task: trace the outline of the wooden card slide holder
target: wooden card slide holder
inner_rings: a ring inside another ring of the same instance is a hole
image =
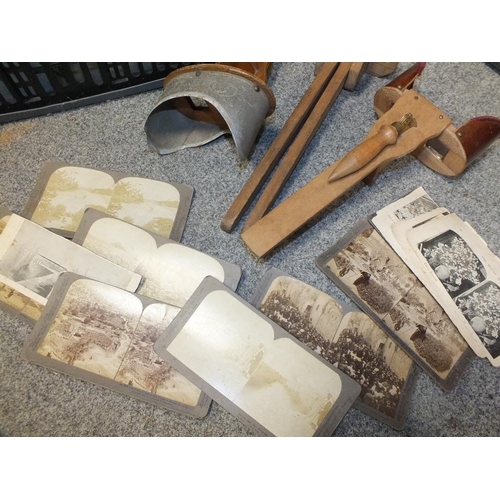
[[[419,93],[412,89],[414,81],[423,71],[426,63],[418,63],[377,92],[374,100],[376,112],[380,117],[374,125],[363,142],[356,148],[359,160],[353,171],[332,181],[331,177],[339,165],[350,153],[337,161],[244,232],[242,238],[251,251],[259,257],[263,257],[339,198],[358,182],[373,183],[380,172],[389,162],[411,153],[423,163],[440,174],[451,176],[459,175],[479,153],[500,136],[500,119],[492,117],[482,117],[474,118],[458,129],[453,126],[449,117]],[[399,134],[392,143],[384,138],[383,131],[395,126],[409,113],[412,118],[411,126]]]

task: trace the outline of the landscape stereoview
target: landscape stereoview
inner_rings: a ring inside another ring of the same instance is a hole
[[[42,192],[38,196],[34,194],[30,204],[35,205],[31,214],[26,214],[30,219],[44,227],[72,233],[76,231],[86,208],[91,207],[102,211],[166,237],[170,236],[182,201],[179,189],[174,185],[164,182],[136,177],[127,177],[119,174],[81,167],[66,165],[54,169],[49,168],[41,175],[47,177],[45,185],[41,188]],[[114,177],[121,177],[117,181]]]
[[[120,220],[105,216],[92,222],[81,243],[86,248],[117,264],[134,271],[143,276],[144,280],[137,293],[177,306],[182,307],[204,278],[210,275],[222,282],[226,282],[230,288],[236,288],[241,272],[237,266],[223,262],[201,252],[168,240],[163,243],[144,230]],[[95,211],[88,211],[81,224],[84,225],[87,215],[100,217]],[[75,236],[75,241],[80,242],[79,230]]]

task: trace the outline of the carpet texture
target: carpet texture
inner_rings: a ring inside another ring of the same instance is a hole
[[[410,156],[391,163],[371,188],[361,185],[353,189],[311,225],[264,260],[253,258],[239,236],[243,221],[231,235],[219,229],[221,218],[275,137],[313,79],[314,63],[275,63],[268,82],[277,99],[276,112],[267,120],[259,135],[248,163],[238,162],[232,138],[224,137],[203,147],[188,149],[164,157],[148,150],[143,125],[162,91],[154,91],[61,113],[0,126],[0,204],[17,213],[21,212],[37,179],[43,161],[51,159],[138,175],[154,179],[184,183],[194,187],[195,195],[181,243],[239,265],[244,273],[238,292],[244,299],[249,299],[268,267],[273,266],[342,300],[348,300],[315,266],[315,258],[342,236],[359,220],[421,185],[441,205],[456,213],[474,227],[496,254],[500,256],[500,190],[498,172],[500,165],[500,140],[488,149],[459,178],[446,178],[427,168]],[[22,361],[18,356],[31,328],[0,310],[0,435],[13,436],[249,436],[253,433],[214,402],[207,417],[199,420],[173,413],[113,392]],[[495,436],[500,434],[500,369],[495,369],[486,361],[475,358],[451,393],[445,393],[422,371],[418,375],[406,425],[402,431],[396,431],[354,409],[349,410],[334,436]],[[364,74],[355,92],[342,92],[277,201],[282,201],[358,143],[370,129],[376,118],[373,106],[374,92],[394,77],[377,78]],[[488,115],[500,117],[500,74],[483,63],[429,63],[415,88],[449,115],[456,127],[475,116]],[[411,63],[400,63],[397,73],[409,67]]]

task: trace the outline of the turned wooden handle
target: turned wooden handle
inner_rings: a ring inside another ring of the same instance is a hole
[[[352,150],[339,162],[337,167],[329,178],[327,182],[333,182],[361,169],[377,156],[385,147],[396,143],[398,136],[397,130],[392,125],[382,125],[376,134],[366,139]]]

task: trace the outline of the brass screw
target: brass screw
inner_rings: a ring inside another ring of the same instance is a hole
[[[397,88],[400,89],[403,87],[400,85],[398,85]]]
[[[462,137],[462,133],[461,132],[457,132],[457,136],[460,137]]]
[[[443,115],[439,115],[439,119],[443,119]]]

